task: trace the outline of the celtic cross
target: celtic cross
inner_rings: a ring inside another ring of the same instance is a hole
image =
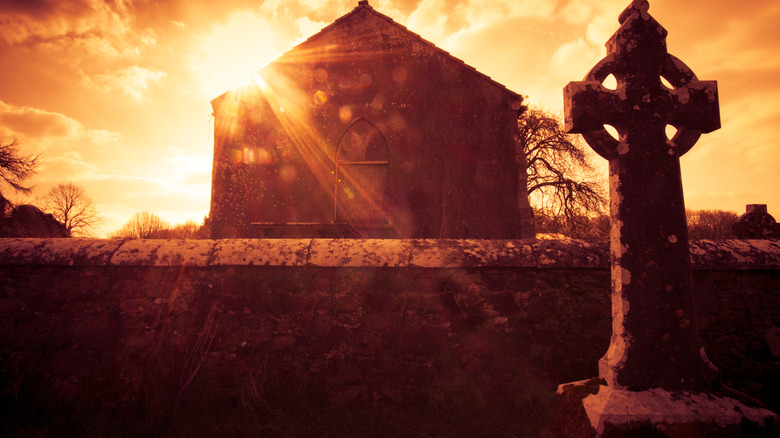
[[[679,158],[692,147],[702,134],[716,130],[720,125],[716,81],[700,81],[685,64],[667,52],[665,29],[648,14],[648,1],[635,0],[619,17],[620,27],[606,44],[607,56],[596,65],[581,82],[571,82],[564,89],[565,123],[569,132],[582,134],[587,143],[601,156],[609,161],[611,231],[610,235],[613,329],[610,347],[599,363],[600,376],[612,387],[643,390],[657,387],[684,390],[702,388],[714,380],[716,371],[705,355],[696,322],[686,220]],[[602,84],[610,74],[618,84],[614,91]],[[610,125],[618,131],[619,139],[612,138],[603,125]],[[666,136],[667,124],[678,129],[671,139]]]

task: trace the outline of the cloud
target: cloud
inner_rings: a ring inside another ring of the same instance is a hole
[[[68,136],[81,127],[79,123],[61,114],[46,111],[35,108],[13,106],[0,101],[0,136],[14,138],[59,137]]]
[[[156,44],[155,35],[151,30],[138,28],[134,22],[134,16],[127,8],[124,1],[107,2],[100,0],[46,0],[26,1],[0,0],[0,45],[21,45],[35,48],[34,50],[47,52],[55,61],[77,65],[83,65],[98,61],[106,62],[106,58],[138,56],[143,47]]]
[[[194,174],[200,175],[207,174],[210,176],[205,181],[210,182],[210,178],[212,163],[212,156],[203,154],[188,154],[184,149],[173,146],[170,146],[164,160],[172,170],[169,174],[169,180],[180,182],[190,180],[190,176]]]
[[[97,74],[83,78],[83,84],[89,89],[97,89],[106,93],[113,93],[117,91],[121,92],[138,100],[142,99],[143,93],[152,83],[160,81],[168,75],[164,71],[152,70],[137,66],[132,66],[125,68],[111,71],[107,73]]]
[[[594,59],[598,61],[600,54],[600,49],[593,44],[582,39],[567,42],[558,47],[553,54],[550,61],[550,72],[559,72],[563,79],[573,79],[578,77],[583,77],[594,65]]]
[[[317,33],[322,29],[330,23],[322,21],[313,21],[308,17],[302,17],[296,21],[297,27],[302,38],[307,38]]]
[[[490,25],[494,23],[520,17],[531,17],[548,20],[554,15],[555,7],[555,2],[551,2],[547,0],[495,0],[490,3],[490,7],[485,7],[485,3],[480,0],[470,0],[459,4],[462,16],[468,21],[473,24],[478,22],[482,25]]]
[[[36,108],[16,106],[0,101],[0,137],[18,139],[22,149],[21,153],[27,155],[40,155],[36,174],[26,182],[33,186],[37,196],[43,195],[55,184],[68,181],[83,184],[102,179],[101,163],[106,162],[107,158],[117,153],[120,134],[112,131],[86,128],[78,121],[62,114]],[[18,194],[8,193],[15,202],[31,202]],[[97,196],[90,192],[90,196],[97,200]]]
[[[444,48],[450,49],[445,42],[450,33],[446,27],[447,23],[450,18],[448,14],[442,13],[445,6],[445,0],[423,1],[414,12],[412,12],[406,20],[406,26],[423,37],[431,41],[438,41],[438,44]]]
[[[58,156],[49,156],[45,155],[41,157],[38,169],[38,175],[33,180],[37,186],[43,185],[48,186],[65,181],[79,181],[95,179],[98,169],[95,165],[85,162],[81,155],[76,152],[68,152]]]
[[[23,1],[4,0],[0,9],[0,39],[9,44],[18,44],[30,40],[45,40],[58,37],[86,35],[105,24],[111,24],[115,27],[125,27],[115,14],[105,3],[87,0],[76,0],[63,2],[55,0]]]
[[[18,138],[24,147],[49,155],[55,155],[76,149],[83,151],[92,149],[105,148],[120,139],[120,133],[86,128],[78,121],[68,117],[63,114],[25,106],[17,106],[0,101],[0,137],[7,138]]]

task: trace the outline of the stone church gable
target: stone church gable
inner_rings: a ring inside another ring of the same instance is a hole
[[[533,232],[525,188],[525,164],[516,162],[516,119],[522,98],[361,1],[359,6],[262,69],[253,85],[230,91],[214,99],[215,137],[211,214],[213,237],[469,237],[481,238],[524,237]],[[344,158],[339,152],[363,147],[385,155]]]
[[[333,22],[289,52],[294,52],[300,49],[305,50],[308,44],[331,44],[343,47],[343,43],[359,45],[365,43],[379,47],[385,47],[385,51],[381,50],[377,53],[382,56],[392,55],[393,49],[399,49],[406,55],[433,57],[437,57],[450,68],[458,70],[462,69],[465,74],[472,74],[508,94],[509,98],[522,101],[522,97],[471,66],[432,43],[386,15],[379,12],[370,6],[367,1],[360,1],[357,8]],[[345,57],[354,56],[354,52],[345,51]]]

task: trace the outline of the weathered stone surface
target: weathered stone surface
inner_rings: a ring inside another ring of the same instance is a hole
[[[594,150],[610,162],[610,185],[613,333],[610,348],[600,362],[600,375],[614,388],[650,389],[656,387],[684,390],[708,385],[715,380],[715,371],[703,351],[696,322],[686,221],[679,158],[693,146],[701,134],[720,128],[716,83],[712,81],[700,81],[681,61],[666,52],[666,31],[648,13],[649,3],[636,0],[620,16],[620,27],[607,43],[607,56],[590,71],[583,82],[571,82],[564,90],[566,126],[570,132],[580,133]],[[617,79],[617,90],[610,90],[601,85],[609,74]],[[603,127],[611,124],[619,133],[619,140],[613,139]],[[677,127],[677,133],[670,140],[666,136],[666,125]],[[661,81],[663,76],[674,88],[666,88]]]
[[[387,240],[353,239],[224,239],[212,241],[138,240],[66,238],[62,239],[0,238],[0,265],[55,265],[102,266],[108,263],[129,266],[299,266],[344,267],[393,267],[414,266],[428,268],[461,267],[535,267],[547,269],[562,268],[605,268],[609,266],[608,243],[571,240],[560,241],[502,240]],[[780,269],[780,240],[732,240],[694,240],[689,244],[693,269],[764,270]]]
[[[410,262],[412,244],[407,240],[381,239],[335,239],[331,240],[315,239],[311,243],[308,261],[309,265],[324,267],[359,267],[363,266],[390,267],[408,266]]]
[[[115,265],[158,266],[208,266],[209,256],[216,242],[212,240],[195,240],[139,239],[125,241],[117,251],[111,256],[110,264]]]
[[[437,240],[412,240],[411,265],[420,267],[491,266],[509,267],[514,266],[535,266],[537,263],[532,250],[532,241],[486,240],[450,240],[441,239]]]
[[[216,266],[303,266],[307,264],[311,239],[275,239],[271,240],[255,239],[218,239],[209,264]]]
[[[585,397],[583,404],[596,437],[613,436],[620,434],[625,436],[714,437],[724,436],[749,438],[774,436],[776,416],[765,408],[752,407],[731,398],[703,393],[676,391],[670,392],[659,388],[642,391],[630,391],[601,386],[598,393]],[[653,431],[659,435],[652,435]]]
[[[604,267],[609,266],[608,249],[607,242],[570,241],[550,240],[543,240],[533,244],[533,251],[537,264],[541,268],[564,267],[578,267],[582,268],[597,267]]]
[[[780,269],[780,240],[763,239],[759,240],[746,240],[730,239],[728,240],[699,240],[690,242],[690,252],[691,262],[694,269],[750,269],[754,270],[767,269]]]
[[[5,238],[0,240],[0,263],[6,265],[21,265],[32,266],[37,265],[60,266],[102,266],[108,263],[115,251],[123,244],[122,240],[115,239],[111,240],[70,238],[51,239],[37,238]]]

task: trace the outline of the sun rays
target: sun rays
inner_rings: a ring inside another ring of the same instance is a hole
[[[284,192],[301,185],[301,177],[308,178],[314,186],[310,190],[326,195],[332,213],[318,219],[324,222],[352,222],[351,218],[339,213],[337,198],[360,198],[364,207],[379,211],[386,203],[386,193],[379,193],[374,189],[363,187],[363,181],[340,168],[336,158],[339,139],[359,117],[359,111],[348,105],[333,105],[334,89],[347,90],[364,88],[373,80],[366,74],[357,74],[355,80],[347,84],[327,75],[326,70],[315,67],[319,63],[347,63],[355,58],[355,54],[348,55],[319,48],[313,52],[300,47],[293,53],[287,54],[228,92],[215,99],[215,131],[223,133],[216,141],[218,146],[214,156],[221,155],[235,166],[268,166],[275,182],[265,181],[269,184],[278,184],[278,192]],[[324,132],[321,121],[315,113],[330,110],[334,111],[328,133]],[[365,52],[357,55],[360,59],[377,58],[382,54]],[[381,107],[381,102],[373,98],[372,108]],[[299,158],[289,160],[288,153]]]
[[[206,34],[200,36],[194,52],[190,57],[190,68],[195,72],[201,92],[210,98],[228,90],[247,85],[257,78],[257,72],[283,53],[279,48],[279,38],[272,30],[269,22],[262,17],[247,11],[235,12],[225,23],[214,27]]]

